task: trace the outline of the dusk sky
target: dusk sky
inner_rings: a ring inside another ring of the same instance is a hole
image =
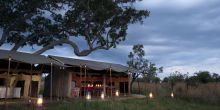
[[[166,76],[175,71],[183,72],[184,73],[188,72],[191,74],[198,71],[202,71],[206,70],[212,72],[220,73],[220,24],[220,0],[145,0],[135,5],[135,6],[141,9],[147,9],[151,12],[149,17],[145,19],[143,24],[138,23],[133,25],[130,25],[128,31],[127,40],[119,44],[116,49],[112,49],[108,51],[103,50],[99,50],[94,52],[86,57],[80,57],[86,59],[118,63],[126,65],[127,57],[128,53],[131,51],[133,44],[142,44],[144,45],[147,58],[158,66],[164,66],[164,73],[158,74],[162,79],[165,75]],[[65,45],[48,51],[44,54],[48,54],[60,56],[78,58],[74,54],[72,49],[69,46]],[[19,50],[29,52],[36,51],[37,47],[33,48],[25,48]],[[9,45],[5,45],[0,49],[10,49]]]

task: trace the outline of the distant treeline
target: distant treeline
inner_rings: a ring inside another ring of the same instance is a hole
[[[195,83],[203,83],[216,82],[220,82],[220,75],[216,73],[211,73],[208,71],[202,71],[194,73],[194,75],[190,76],[188,75],[190,74],[183,74],[179,72],[176,71],[176,72],[170,74],[170,76],[166,77],[162,80],[158,77],[154,77],[149,79],[150,78],[139,78],[136,80],[140,82],[157,83],[161,82],[166,83],[174,83],[178,82]]]

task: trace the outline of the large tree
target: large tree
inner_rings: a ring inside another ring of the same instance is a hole
[[[157,74],[157,72],[161,72],[163,71],[163,67],[157,68],[156,65],[151,62],[145,58],[145,54],[144,47],[142,44],[138,44],[133,46],[132,52],[129,53],[128,58],[127,64],[128,64],[132,79],[131,80],[131,86],[130,84],[131,88],[133,84],[136,79],[138,79],[138,77],[142,76],[143,78],[148,79],[151,83]],[[139,87],[139,83],[138,81],[138,85]]]
[[[115,48],[120,42],[125,40],[126,36],[126,32],[129,24],[131,24],[139,22],[143,22],[143,19],[149,16],[149,11],[145,10],[139,10],[135,8],[134,3],[141,0],[0,0],[0,29],[2,30],[2,34],[0,38],[0,46],[6,43],[13,45],[12,51],[16,51],[20,48],[24,46],[34,46],[36,45],[42,47],[41,49],[35,52],[35,54],[41,54],[47,50],[52,49],[57,45],[68,44],[74,49],[74,53],[78,56],[85,56],[96,50],[101,49],[107,50],[111,48]],[[87,45],[86,49],[81,47],[76,43],[78,43],[74,38],[80,38],[85,41]]]

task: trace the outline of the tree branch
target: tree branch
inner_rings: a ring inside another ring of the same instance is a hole
[[[31,35],[25,39],[22,40],[18,43],[14,45],[14,47],[10,50],[13,51],[17,51],[23,44],[37,36],[42,35],[49,35],[57,33],[60,33],[58,32],[44,32],[40,33]]]
[[[9,31],[5,29],[3,29],[2,38],[1,36],[0,42],[0,46],[2,46],[4,44],[9,33]]]
[[[90,54],[92,52],[96,50],[101,49],[107,50],[109,49],[108,47],[98,46],[94,48],[91,48],[80,51],[80,50],[76,43],[73,42],[67,39],[61,39],[57,41],[55,41],[53,42],[39,50],[34,53],[35,54],[41,54],[48,50],[53,48],[54,46],[62,44],[69,44],[74,50],[75,55],[80,56],[86,56]]]

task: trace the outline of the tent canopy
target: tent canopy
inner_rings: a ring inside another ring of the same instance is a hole
[[[10,58],[14,60],[26,63],[33,64],[49,64],[53,63],[55,65],[60,66],[64,66],[64,65],[53,60],[48,58],[45,56],[41,55],[37,55],[28,53],[18,52],[14,52],[6,50],[0,50],[0,59],[8,59]]]
[[[118,72],[126,72],[128,69],[128,67],[118,64],[117,64],[102,62],[87,60],[77,59],[71,58],[67,58],[55,56],[48,56],[51,58],[58,61],[68,65],[75,66],[77,66],[86,65],[88,68],[96,70],[105,70],[110,68],[110,66],[112,70]]]
[[[16,61],[18,61],[31,64],[49,64],[53,63],[53,64],[58,66],[67,67],[66,65],[77,66],[85,65],[89,68],[95,70],[105,70],[111,68],[113,71],[118,72],[126,72],[128,71],[128,67],[118,64],[117,64],[102,62],[88,60],[84,60],[80,59],[69,58],[54,56],[49,56],[49,58],[43,55],[39,55],[27,53],[21,52],[14,52],[6,50],[0,50],[0,59],[8,59],[10,58]]]

